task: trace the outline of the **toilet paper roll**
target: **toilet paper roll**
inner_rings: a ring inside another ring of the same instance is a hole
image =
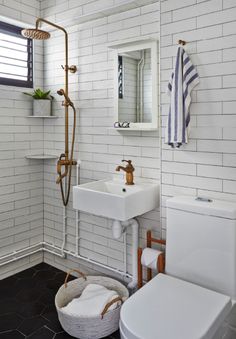
[[[155,270],[157,270],[157,262],[159,255],[164,252],[162,252],[158,250],[150,248],[145,248],[142,253],[141,260],[141,264],[146,267]]]

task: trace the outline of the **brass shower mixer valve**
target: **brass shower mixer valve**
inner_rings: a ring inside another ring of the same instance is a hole
[[[57,162],[57,171],[58,177],[56,181],[57,185],[58,184],[61,182],[63,178],[67,176],[68,172],[68,167],[71,165],[76,165],[77,163],[77,161],[68,159],[66,159],[66,156],[63,152],[60,156],[58,161]],[[62,171],[62,166],[65,166],[65,171],[63,174]]]

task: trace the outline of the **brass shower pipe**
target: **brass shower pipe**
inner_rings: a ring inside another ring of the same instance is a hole
[[[75,137],[76,115],[76,110],[73,103],[70,99],[68,95],[68,75],[69,71],[74,74],[77,70],[76,65],[68,66],[68,35],[66,30],[62,27],[42,18],[38,18],[36,21],[36,29],[26,29],[22,30],[22,35],[28,38],[43,40],[50,38],[50,33],[39,29],[39,24],[43,22],[60,30],[64,33],[65,37],[65,65],[62,67],[65,73],[65,90],[61,89],[56,92],[60,95],[65,97],[62,103],[65,109],[65,152],[61,154],[57,163],[57,169],[58,177],[56,181],[57,184],[60,184],[62,199],[64,206],[68,204],[70,193],[71,180],[72,170],[72,166],[78,164],[73,158],[74,145]],[[73,122],[72,138],[71,145],[71,150],[69,155],[69,107],[72,107],[74,117]],[[63,186],[63,179],[67,177],[68,175],[68,183],[67,188],[65,185],[65,193]],[[62,174],[62,167],[64,167],[64,171]]]

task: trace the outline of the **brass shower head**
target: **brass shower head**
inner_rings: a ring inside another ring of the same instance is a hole
[[[39,40],[45,40],[50,38],[50,33],[39,29],[23,29],[21,32],[22,35],[27,38]]]

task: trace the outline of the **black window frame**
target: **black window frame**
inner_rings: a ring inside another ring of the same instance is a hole
[[[0,33],[2,33],[13,36],[22,38],[23,39],[27,40],[27,70],[28,68],[27,80],[12,79],[10,78],[0,77],[0,85],[14,86],[18,87],[33,88],[33,43],[32,39],[26,38],[24,38],[21,34],[22,27],[17,26],[4,22],[0,21]]]

